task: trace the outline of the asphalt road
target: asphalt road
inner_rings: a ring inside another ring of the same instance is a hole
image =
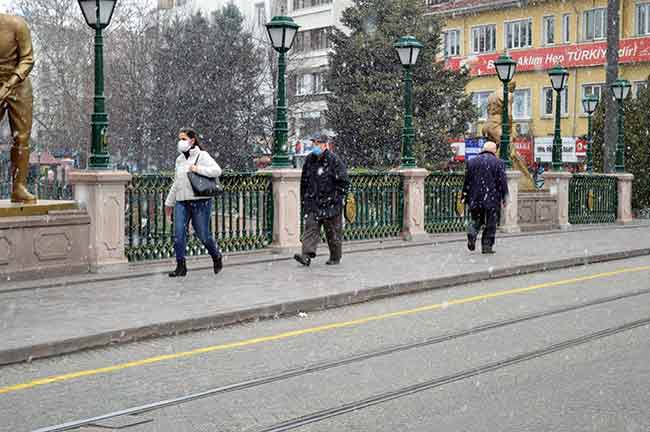
[[[206,332],[163,338],[0,368],[0,431],[28,431],[217,388],[216,394],[142,413],[99,421],[74,430],[91,431],[123,430],[128,432],[261,431],[299,430],[304,431],[650,431],[650,282],[650,257],[512,278],[394,298],[292,318],[264,321]],[[227,391],[224,386],[253,381]],[[269,376],[268,382],[254,381]]]

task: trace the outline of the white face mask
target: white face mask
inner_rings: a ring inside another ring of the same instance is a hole
[[[177,147],[179,153],[184,153],[190,150],[191,146],[191,144],[189,140],[179,140]]]

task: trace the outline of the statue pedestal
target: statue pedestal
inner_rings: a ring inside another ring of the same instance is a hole
[[[75,202],[67,201],[40,201],[36,204],[27,205],[15,204],[5,200],[0,202],[0,279],[10,278],[15,279],[34,278],[83,272],[88,272],[89,268],[88,253],[90,218],[85,209],[79,209]]]

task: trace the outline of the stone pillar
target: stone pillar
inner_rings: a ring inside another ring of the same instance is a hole
[[[274,211],[273,220],[273,241],[270,248],[277,253],[287,253],[296,251],[301,248],[300,234],[300,215],[301,211],[300,194],[300,182],[302,171],[298,169],[287,169],[270,169],[261,171],[272,176],[273,188]]]
[[[516,170],[508,170],[506,173],[509,193],[506,199],[506,206],[502,209],[501,214],[500,231],[506,233],[516,233],[520,232],[518,216],[518,208],[519,184],[522,174]]]
[[[410,241],[427,240],[429,237],[425,229],[425,212],[424,208],[425,200],[425,179],[429,173],[426,169],[413,168],[411,169],[401,169],[398,171],[404,179],[404,197],[402,237],[406,240]]]
[[[612,175],[617,178],[618,199],[617,220],[616,222],[620,224],[628,224],[633,221],[632,210],[632,191],[634,176],[633,174],[625,173],[621,173]]]
[[[131,175],[126,171],[77,170],[69,172],[69,180],[74,188],[75,199],[81,206],[85,207],[90,217],[90,230],[89,253],[90,269],[94,272],[117,269],[129,263],[125,255],[125,188],[131,179]]]
[[[566,230],[570,227],[569,218],[569,184],[573,174],[566,172],[560,172],[548,171],[544,173],[544,189],[547,189],[557,200],[557,210],[558,214],[557,221],[561,230]]]

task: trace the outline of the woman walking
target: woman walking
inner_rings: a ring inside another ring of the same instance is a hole
[[[165,209],[168,219],[174,214],[174,229],[175,235],[174,248],[177,264],[176,269],[169,273],[169,277],[177,277],[186,276],[187,271],[185,255],[187,240],[187,230],[190,220],[196,235],[207,249],[213,260],[214,271],[215,275],[222,270],[222,254],[209,229],[209,222],[211,215],[212,201],[210,197],[196,196],[188,177],[188,172],[192,171],[203,176],[214,178],[219,177],[222,172],[221,168],[208,152],[203,150],[199,143],[198,134],[190,128],[180,129],[177,149],[179,154],[175,164],[175,176],[174,181],[165,201]]]

